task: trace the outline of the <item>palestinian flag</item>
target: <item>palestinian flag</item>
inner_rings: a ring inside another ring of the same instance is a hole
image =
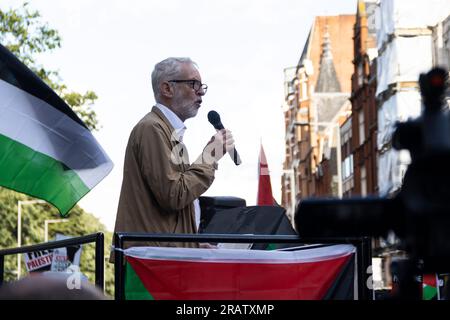
[[[422,288],[423,286],[423,300],[438,300],[438,281],[437,274],[424,274],[423,277]]]
[[[52,204],[64,215],[88,192],[95,186],[112,170],[113,164],[86,126],[76,115],[70,107],[49,87],[4,47],[0,45],[0,185],[13,190],[24,193],[37,198],[43,199]]]
[[[127,263],[125,286],[125,299],[184,300],[254,300],[305,299],[309,300],[324,299],[353,299],[354,279],[354,258],[355,248],[350,245],[336,245],[296,251],[274,251],[227,249],[200,249],[145,247],[133,247],[124,251]]]

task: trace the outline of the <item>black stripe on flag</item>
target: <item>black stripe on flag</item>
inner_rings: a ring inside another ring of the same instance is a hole
[[[13,55],[10,51],[0,44],[0,79],[16,87],[25,91],[39,99],[44,101],[70,118],[82,126],[87,129],[86,125],[82,122],[71,108],[43,81],[27,67]]]
[[[354,291],[355,277],[354,270],[355,272],[355,253],[351,257],[343,267],[338,275],[333,282],[332,285],[324,296],[323,300],[353,300],[355,295]]]

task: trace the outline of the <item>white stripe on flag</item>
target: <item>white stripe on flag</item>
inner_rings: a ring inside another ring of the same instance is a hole
[[[113,165],[111,161],[94,137],[91,132],[71,119],[67,116],[47,103],[0,79],[0,115],[0,133],[20,143],[63,163],[75,172],[90,190],[112,169]]]
[[[323,261],[343,257],[356,252],[354,245],[332,245],[332,246],[294,251],[260,250],[221,249],[207,249],[183,248],[161,247],[132,247],[123,251],[126,256],[144,259],[167,260],[199,261],[203,260],[209,262],[236,262],[249,263],[253,262],[258,263],[291,263]]]

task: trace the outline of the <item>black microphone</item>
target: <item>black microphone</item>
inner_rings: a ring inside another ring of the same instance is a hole
[[[221,122],[220,115],[215,111],[213,110],[208,113],[208,121],[213,125],[216,130],[221,130],[225,128]],[[240,165],[242,162],[238,153],[236,149],[234,148],[233,150],[228,152],[232,159],[235,164],[236,165]]]

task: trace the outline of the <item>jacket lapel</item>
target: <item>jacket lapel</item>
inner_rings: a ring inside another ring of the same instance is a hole
[[[170,141],[172,149],[172,154],[176,159],[180,166],[183,172],[187,169],[190,163],[189,158],[186,147],[182,141],[181,141],[179,136],[174,128],[169,121],[161,111],[160,109],[153,105],[152,111],[160,120],[169,137],[170,137]]]

